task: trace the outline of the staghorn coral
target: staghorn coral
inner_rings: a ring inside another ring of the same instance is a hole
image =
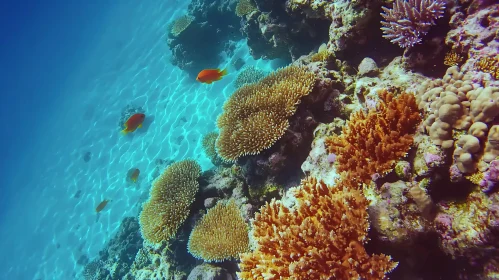
[[[252,13],[253,11],[257,11],[257,8],[255,4],[252,0],[239,0],[237,3],[236,7],[235,12],[237,16],[241,17],[248,14]]]
[[[413,135],[421,119],[416,103],[415,97],[411,94],[401,94],[396,98],[390,93],[386,91],[379,92],[380,101],[375,109],[370,110],[367,114],[362,111],[354,113],[345,127],[342,134],[329,137],[325,143],[329,153],[337,154],[338,171],[347,171],[348,182],[349,186],[356,187],[363,183],[367,183],[372,179],[372,175],[377,174],[381,175],[390,171],[397,160],[405,155],[413,143]]]
[[[381,29],[384,33],[383,37],[389,40],[393,43],[397,43],[400,47],[405,48],[414,46],[422,41],[421,37],[426,34],[431,26],[435,24],[435,20],[443,16],[445,8],[445,2],[440,0],[396,0],[393,5],[393,9],[383,8],[384,13],[380,13],[384,19],[381,23],[383,27]]]
[[[152,243],[160,243],[168,240],[174,236],[177,230],[187,217],[189,213],[189,208],[194,199],[200,185],[197,180],[200,175],[201,169],[198,163],[193,160],[184,160],[170,165],[153,184],[150,194],[149,200],[144,203],[142,212],[140,214],[140,220],[141,232],[144,239]]]
[[[190,15],[184,15],[174,20],[170,27],[170,30],[169,30],[172,35],[176,37],[180,35],[184,30],[188,28],[190,24],[194,21],[194,17]]]
[[[359,190],[351,190],[341,184],[334,187],[329,186],[312,178],[308,178],[302,181],[301,186],[290,190],[297,202],[294,207],[287,208],[281,201],[273,200],[262,207],[260,211],[252,222],[252,233],[254,252],[241,254],[240,272],[238,276],[242,279],[332,279],[381,279],[397,265],[388,255],[377,255],[369,256],[365,250],[364,244],[367,240],[368,222],[367,201]]]
[[[238,89],[244,85],[247,84],[255,83],[259,81],[264,78],[266,74],[264,71],[257,68],[253,66],[251,66],[242,70],[238,75],[235,80],[234,85],[236,89]]]
[[[242,156],[257,154],[271,146],[284,135],[289,125],[288,118],[296,112],[296,105],[300,103],[301,97],[309,94],[315,82],[315,75],[303,67],[295,66],[288,66],[271,74],[257,83],[247,85],[237,90],[226,102],[223,107],[224,112],[218,118],[217,125],[220,130],[220,135],[217,140],[216,145],[218,153],[224,160],[233,161]]]
[[[220,262],[229,259],[238,258],[239,254],[248,251],[249,247],[248,227],[242,216],[240,211],[234,200],[230,200],[227,204],[219,202],[204,215],[200,221],[194,227],[190,235],[188,245],[188,250],[194,257],[209,262]]]
[[[203,136],[202,142],[202,146],[206,154],[214,165],[218,165],[222,164],[222,160],[218,155],[216,151],[215,145],[218,134],[217,132],[211,132]]]

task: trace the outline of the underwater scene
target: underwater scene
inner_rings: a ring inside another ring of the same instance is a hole
[[[116,280],[224,280],[247,279],[263,280],[390,279],[413,280],[499,279],[499,1],[487,0],[132,0],[75,1],[51,0],[43,1],[6,1],[0,4],[2,101],[2,173],[0,201],[0,280]]]

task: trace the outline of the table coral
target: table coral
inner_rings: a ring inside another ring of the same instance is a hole
[[[195,18],[193,16],[189,15],[184,15],[174,20],[170,27],[170,33],[174,36],[179,36],[184,30],[188,28],[190,24],[194,21]]]
[[[273,73],[256,83],[239,88],[226,102],[223,107],[224,112],[218,117],[217,124],[220,130],[220,135],[216,142],[216,146],[219,154],[224,160],[233,161],[242,156],[257,154],[271,146],[284,135],[289,125],[288,118],[295,113],[297,105],[302,97],[309,94],[315,83],[315,75],[303,67],[295,66],[288,66]]]
[[[194,227],[190,235],[188,245],[188,251],[194,256],[199,259],[210,262],[218,262],[234,258],[238,258],[240,253],[248,251],[249,247],[249,241],[247,225],[241,214],[241,212],[234,201],[233,199],[227,203],[219,202],[204,215],[200,221]]]
[[[203,150],[204,150],[206,154],[209,158],[212,163],[217,166],[221,165],[223,163],[222,159],[218,156],[215,146],[216,140],[218,136],[218,132],[211,132],[203,136],[202,143]]]
[[[193,202],[199,187],[198,178],[200,175],[201,169],[198,163],[192,160],[184,160],[170,165],[153,184],[150,194],[149,200],[144,203],[142,212],[140,214],[140,220],[141,232],[145,240],[155,244],[167,241],[175,235],[177,230],[182,224],[189,214],[191,203]]]
[[[370,110],[367,114],[362,111],[358,111],[352,115],[348,124],[344,127],[341,135],[329,137],[325,142],[329,153],[337,154],[338,171],[347,171],[348,184],[353,187],[359,187],[360,184],[369,182],[373,174],[384,174],[391,171],[395,162],[405,155],[413,143],[413,135],[421,119],[414,95],[405,93],[395,97],[386,90],[379,93],[380,101],[375,110]]]
[[[340,183],[336,186],[331,187],[313,178],[303,180],[301,186],[290,189],[297,202],[294,207],[285,207],[281,201],[274,200],[263,207],[252,222],[252,236],[254,248],[254,252],[241,254],[240,272],[238,276],[242,279],[332,279],[384,279],[387,274],[396,267],[397,263],[393,262],[389,256],[383,255],[368,255],[363,245],[367,240],[367,232],[369,227],[367,210],[367,201],[359,190],[352,190]]]

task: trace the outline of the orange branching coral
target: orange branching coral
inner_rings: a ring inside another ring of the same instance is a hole
[[[368,202],[359,190],[352,190],[342,184],[331,187],[313,178],[309,178],[302,181],[301,186],[292,190],[297,201],[296,205],[292,208],[287,208],[279,201],[273,200],[262,207],[252,223],[252,235],[255,251],[241,254],[240,272],[238,276],[243,279],[384,279],[385,275],[396,267],[397,263],[393,262],[389,256],[383,255],[368,255],[364,247],[369,226],[367,208]]]
[[[331,136],[326,139],[326,146],[329,152],[337,155],[338,171],[347,171],[345,182],[354,187],[359,187],[360,184],[369,182],[374,174],[383,174],[390,171],[395,161],[404,156],[412,145],[414,132],[421,119],[415,97],[411,94],[402,94],[395,98],[390,92],[382,91],[378,94],[381,100],[376,109],[370,111],[366,114],[361,111],[354,113],[340,135]]]
[[[174,163],[167,168],[153,184],[151,191],[149,200],[144,203],[142,211],[139,218],[142,236],[151,243],[160,243],[163,241],[167,241],[175,235],[177,230],[182,224],[188,216],[191,205],[199,188],[198,178],[200,175],[201,169],[198,163],[193,160],[184,160],[179,162]]]
[[[234,258],[238,258],[240,253],[247,252],[249,249],[248,227],[239,209],[234,200],[230,200],[227,204],[219,202],[204,215],[202,219],[195,226],[190,235],[188,245],[188,251],[195,257],[209,262],[213,261],[218,262]]]
[[[224,111],[219,117],[217,122],[220,132],[216,145],[219,156],[227,161],[234,161],[241,156],[258,154],[263,150],[268,148],[283,136],[289,125],[288,118],[294,114],[301,98],[311,91],[315,82],[315,75],[304,67],[296,66],[288,66],[269,75],[256,83],[245,85],[238,89],[227,101],[223,106]]]

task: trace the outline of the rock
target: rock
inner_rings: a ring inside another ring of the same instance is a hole
[[[212,198],[207,198],[204,200],[204,204],[205,208],[209,208],[213,207],[218,200],[218,198],[214,197],[210,197]]]
[[[187,280],[233,280],[233,278],[225,269],[208,264],[204,263],[195,267],[190,273],[188,276]]]
[[[365,57],[361,62],[358,67],[358,72],[359,76],[376,76],[379,72],[378,66],[374,60],[368,57]]]

